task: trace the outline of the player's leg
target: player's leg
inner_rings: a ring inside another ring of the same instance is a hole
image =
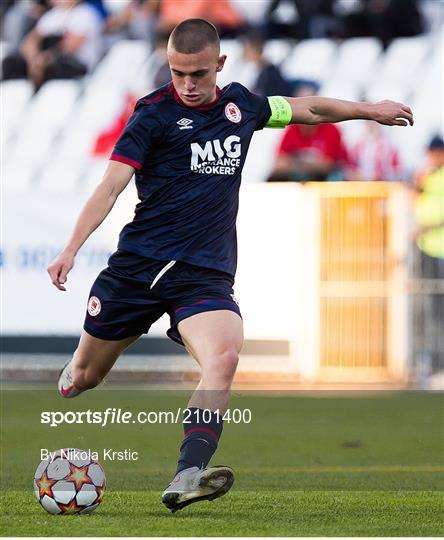
[[[109,258],[108,267],[101,272],[91,288],[85,316],[84,327],[79,344],[72,359],[61,372],[58,386],[60,394],[65,397],[74,397],[84,390],[97,386],[111,368],[121,353],[125,349],[142,334],[148,332],[150,325],[164,313],[158,300],[149,294],[149,285],[163,263],[122,251],[118,251]]]
[[[139,337],[139,335],[133,336],[119,340],[105,340],[94,337],[83,330],[80,339],[78,346],[71,361],[65,366],[60,375],[59,380],[58,387],[60,394],[64,397],[75,397],[84,391],[95,387],[102,381],[122,352]]]
[[[223,414],[226,410],[228,404],[233,378],[237,367],[239,355],[243,342],[243,323],[241,318],[236,312],[229,310],[220,310],[199,313],[179,322],[178,329],[188,351],[199,364],[201,369],[201,379],[187,406],[214,411],[218,410]]]
[[[184,421],[184,437],[175,478],[164,492],[162,498],[165,505],[173,511],[200,500],[212,500],[226,493],[232,486],[234,479],[232,468],[225,466],[206,467],[217,448],[223,425],[222,415],[226,410],[230,396],[231,386],[238,362],[238,355],[243,343],[243,325],[236,306],[235,311],[221,310],[198,313],[179,322],[178,327],[182,340],[201,368],[201,379],[189,402],[186,421]]]
[[[199,364],[201,369],[201,379],[188,404],[189,417],[188,422],[184,424],[184,437],[176,473],[190,466],[197,466],[205,468],[216,450],[223,426],[223,415],[226,410],[230,395],[232,382],[238,363],[238,355],[243,343],[243,322],[238,313],[228,310],[217,310],[196,314],[179,322],[178,329],[186,348]]]

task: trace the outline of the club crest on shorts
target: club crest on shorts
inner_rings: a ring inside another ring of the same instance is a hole
[[[242,120],[242,115],[240,110],[237,105],[232,102],[231,102],[226,105],[225,110],[225,114],[228,120],[229,120],[234,123],[238,123]]]
[[[100,300],[96,297],[92,296],[89,300],[87,309],[90,316],[94,317],[98,315],[100,313],[101,309],[101,304]]]

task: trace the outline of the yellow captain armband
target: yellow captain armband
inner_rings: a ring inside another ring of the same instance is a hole
[[[272,128],[282,128],[287,126],[291,122],[292,116],[292,110],[290,105],[288,101],[284,98],[280,96],[272,96],[267,98],[271,109],[271,115],[265,127]]]

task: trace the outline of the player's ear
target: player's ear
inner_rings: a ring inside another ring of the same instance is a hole
[[[222,55],[218,58],[216,71],[219,72],[223,69],[227,57],[226,55]]]

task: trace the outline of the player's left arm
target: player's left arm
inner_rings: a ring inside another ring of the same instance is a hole
[[[281,127],[286,124],[309,124],[334,123],[349,120],[359,119],[364,120],[372,120],[384,125],[393,126],[402,126],[413,125],[413,114],[410,108],[404,104],[386,100],[377,103],[359,102],[354,102],[318,96],[310,96],[297,98],[275,96],[268,98],[272,114],[268,126],[273,127]],[[276,124],[272,125],[273,117],[278,119]]]

